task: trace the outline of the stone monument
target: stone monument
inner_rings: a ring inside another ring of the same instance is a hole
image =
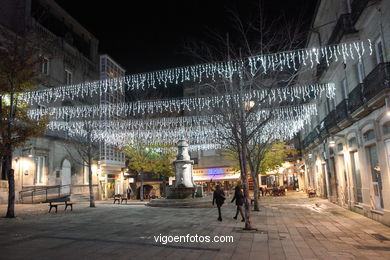
[[[160,198],[154,199],[146,205],[153,207],[172,207],[195,208],[205,208],[212,207],[212,197],[203,197],[202,186],[198,186],[194,184],[193,177],[193,167],[194,161],[190,160],[189,147],[189,143],[185,140],[181,140],[177,143],[178,149],[177,157],[175,161],[173,162],[175,166],[175,184],[167,188],[167,194],[166,198]]]
[[[196,186],[193,181],[193,167],[194,161],[190,159],[188,142],[185,140],[180,140],[177,144],[178,148],[177,159],[173,162],[175,166],[175,183],[173,187],[170,187],[167,196],[168,199],[182,199],[190,197],[193,197],[195,192]]]
[[[193,181],[193,173],[192,175],[194,161],[190,160],[189,147],[189,146],[186,140],[180,140],[177,145],[178,147],[178,152],[176,160],[174,161],[175,169],[175,188],[180,187],[194,188],[196,186]]]

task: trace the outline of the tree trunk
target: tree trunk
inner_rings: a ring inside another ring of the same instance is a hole
[[[244,144],[242,144],[238,146],[239,150],[239,154],[241,173],[241,177],[243,184],[244,197],[245,199],[244,203],[245,209],[244,213],[245,217],[245,226],[244,230],[252,230],[251,218],[250,209],[250,199],[248,183],[248,176],[247,163],[246,152],[246,148]]]
[[[143,170],[142,168],[140,174],[141,180],[140,195],[140,200],[143,201],[144,199],[144,189],[143,191],[144,187],[144,183],[143,176],[144,178],[143,174]]]
[[[166,197],[166,178],[168,177],[163,176],[163,197]]]
[[[9,187],[8,198],[8,206],[6,216],[8,218],[14,218],[15,216],[14,210],[15,204],[15,189],[14,170],[10,167],[9,166],[8,175],[8,183]]]
[[[130,183],[130,186],[132,190],[132,192],[130,196],[130,198],[135,198],[136,200],[137,194],[137,188],[136,181],[132,182],[134,183]],[[134,179],[136,179],[135,177]]]
[[[92,170],[90,166],[89,168],[89,176],[88,174],[89,185],[90,201],[90,207],[95,207],[95,202],[93,189],[92,178]]]
[[[252,176],[254,183],[254,211],[259,211],[259,205],[258,201],[259,195],[258,197],[259,192],[258,187],[258,176],[254,176],[257,174],[252,174]]]
[[[10,103],[10,107],[8,123],[7,128],[7,136],[6,145],[8,154],[6,157],[6,169],[8,177],[9,192],[8,193],[8,206],[6,216],[8,218],[14,218],[15,216],[14,208],[15,204],[15,188],[14,171],[12,168],[12,163],[13,149],[11,141],[12,141],[12,126],[15,113],[14,108],[14,89],[12,84],[11,82]]]
[[[254,184],[254,198],[253,196],[254,202],[254,211],[259,211],[258,199],[259,195],[258,197],[259,192],[258,187],[258,173],[257,175],[252,161],[251,160],[250,156],[249,155],[248,162],[250,168],[251,174]]]

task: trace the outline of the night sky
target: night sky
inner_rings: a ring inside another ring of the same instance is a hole
[[[127,74],[150,71],[195,63],[194,58],[185,53],[184,43],[194,41],[208,41],[211,31],[216,31],[223,34],[231,30],[231,19],[228,10],[237,10],[243,20],[252,21],[257,14],[259,0],[193,0],[139,1],[114,1],[56,0],[67,12],[77,20],[99,40],[99,53],[109,55],[127,70]],[[300,15],[304,18],[307,28],[310,24],[317,0],[262,0],[263,12],[272,17],[285,13],[288,18]]]

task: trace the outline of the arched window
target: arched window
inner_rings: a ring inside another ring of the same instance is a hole
[[[348,146],[351,147],[357,147],[357,138],[356,137],[352,137],[352,138],[348,140]]]
[[[337,152],[339,152],[343,151],[343,143],[339,143],[338,145],[337,143]]]
[[[374,139],[375,137],[375,135],[374,130],[371,129],[367,131],[363,134],[363,137],[364,141],[369,141]]]
[[[389,121],[385,123],[384,123],[382,127],[383,129],[383,134],[385,135],[390,134],[390,121]]]

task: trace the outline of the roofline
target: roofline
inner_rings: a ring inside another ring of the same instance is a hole
[[[105,56],[107,57],[121,69],[125,72],[126,72],[126,69],[122,68],[124,67],[122,66],[117,62],[115,62],[117,61],[113,59],[110,55],[106,54],[99,54],[99,60],[100,58],[100,57]]]
[[[69,18],[70,22],[75,24],[76,25],[90,38],[95,41],[98,42],[98,39],[80,23],[68,12],[57,3],[53,0],[41,0],[48,4],[48,5],[53,7],[53,9],[54,9],[61,13],[66,14],[67,17],[65,18]]]

